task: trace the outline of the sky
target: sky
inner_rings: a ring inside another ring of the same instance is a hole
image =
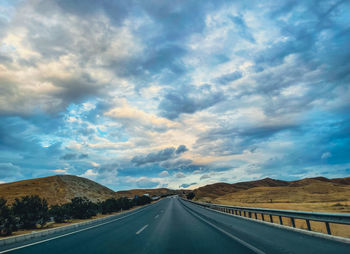
[[[71,174],[88,178],[116,190],[136,188],[193,188],[217,182],[235,182],[261,179],[266,177],[287,180],[319,176],[331,178],[350,176],[350,1],[304,1],[282,0],[250,1],[139,0],[98,1],[90,0],[0,0],[0,183],[61,174]]]

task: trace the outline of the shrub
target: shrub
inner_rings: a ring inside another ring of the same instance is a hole
[[[119,201],[113,198],[111,198],[106,200],[101,203],[101,210],[102,214],[106,214],[119,211],[121,209],[120,202],[117,202]]]
[[[98,206],[89,200],[85,197],[76,197],[72,199],[71,203],[68,204],[69,212],[72,218],[79,219],[86,219],[91,218],[91,217],[96,215],[98,211]]]
[[[18,218],[20,226],[27,229],[32,228],[36,228],[36,225],[39,224],[43,227],[49,219],[48,207],[46,199],[42,199],[36,195],[31,196],[25,196],[20,199],[16,198],[13,205],[13,209],[14,215]]]
[[[152,200],[149,196],[144,196],[146,195],[139,197],[133,199],[133,203],[138,206],[141,205],[149,204]]]
[[[50,207],[49,213],[53,218],[56,223],[61,223],[66,222],[66,220],[70,219],[70,211],[69,206],[68,204],[64,204],[62,205],[55,205]]]
[[[10,235],[13,231],[17,230],[15,217],[14,216],[12,211],[6,204],[7,201],[1,198],[0,199],[0,235],[4,235],[5,236]]]
[[[188,199],[192,200],[195,196],[194,192],[190,192],[186,195],[187,199]]]
[[[132,200],[130,200],[126,197],[121,197],[123,198],[120,198],[117,200],[121,209],[126,210],[130,209],[133,205],[132,204]]]

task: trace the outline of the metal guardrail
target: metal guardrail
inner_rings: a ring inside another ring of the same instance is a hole
[[[329,223],[341,224],[350,225],[350,214],[346,213],[333,213],[313,212],[305,211],[283,210],[275,209],[255,208],[247,207],[231,206],[215,204],[199,202],[189,200],[185,200],[192,203],[205,207],[227,213],[250,218],[258,219],[258,214],[260,214],[263,221],[265,221],[265,215],[269,217],[269,221],[274,224],[273,216],[278,216],[279,220],[279,224],[284,225],[282,218],[289,218],[291,222],[292,227],[296,228],[295,223],[295,219],[300,219],[306,221],[307,229],[311,231],[310,221],[324,222],[328,234],[331,235],[331,229]]]

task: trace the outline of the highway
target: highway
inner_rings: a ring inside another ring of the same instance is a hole
[[[304,234],[282,228],[275,227],[225,214],[223,214],[200,207],[175,197],[170,197],[126,215],[121,214],[117,219],[103,225],[84,230],[80,232],[71,234],[63,233],[54,237],[52,236],[37,244],[33,241],[0,248],[0,253],[16,253],[20,254],[39,253],[59,254],[96,253],[102,254],[113,253],[196,253],[309,253],[350,253],[350,245],[343,243]]]

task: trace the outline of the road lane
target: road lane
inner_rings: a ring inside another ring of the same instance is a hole
[[[344,245],[323,239],[314,238],[297,233],[245,220],[205,209],[176,198],[166,198],[129,216],[102,226],[90,229],[50,241],[9,252],[7,253],[27,254],[32,253],[69,254],[84,253],[88,254],[93,253],[105,254],[110,253],[150,253],[154,254],[169,253],[258,253],[349,253],[348,245]],[[336,252],[326,252],[332,249]],[[317,243],[321,246],[312,246]]]
[[[222,229],[231,234],[238,237],[242,240],[251,244],[257,248],[267,253],[315,253],[320,254],[325,253],[350,254],[350,245],[345,243],[335,241],[310,235],[304,234],[285,228],[276,227],[268,225],[253,220],[249,220],[236,216],[221,213],[192,204],[192,203],[180,200],[185,208],[190,210],[201,216]]]
[[[194,217],[184,209],[177,199],[171,198],[167,198],[159,202],[137,214],[109,224],[57,239],[10,252],[9,253],[27,254],[30,253],[63,253],[67,254],[80,253],[180,253],[212,253],[217,249],[219,253],[227,252],[232,253],[253,253],[239,244],[226,237]],[[154,218],[158,215],[157,219]]]
[[[139,253],[152,253],[156,254],[167,253],[250,253],[254,253],[249,249],[219,232],[195,217],[185,210],[177,198],[169,198],[164,206],[164,212],[160,214],[157,223],[152,223],[138,240],[142,247]]]

